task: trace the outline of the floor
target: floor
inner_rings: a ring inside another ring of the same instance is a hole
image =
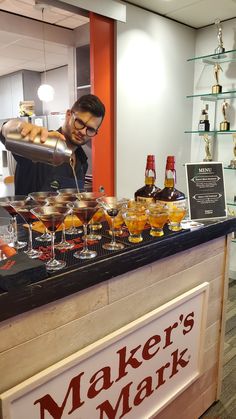
[[[212,406],[202,415],[200,419],[236,419],[236,302],[235,304],[236,296],[236,280],[231,280],[229,284],[229,290],[227,308],[226,334],[225,339],[224,360],[222,393],[219,401]]]

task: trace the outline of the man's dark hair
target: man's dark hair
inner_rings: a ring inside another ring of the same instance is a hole
[[[73,112],[80,111],[85,112],[89,112],[95,116],[104,118],[105,112],[105,106],[97,96],[91,94],[87,94],[80,97],[74,104],[71,109]]]

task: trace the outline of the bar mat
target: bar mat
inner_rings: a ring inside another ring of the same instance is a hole
[[[125,248],[112,251],[103,249],[102,245],[111,241],[111,236],[109,233],[109,227],[107,222],[102,222],[102,229],[96,233],[102,236],[101,240],[88,241],[88,249],[97,251],[97,255],[95,258],[87,260],[82,260],[74,257],[74,252],[82,250],[83,246],[82,234],[79,234],[71,236],[67,235],[66,240],[70,243],[74,243],[74,248],[69,250],[55,248],[55,252],[56,258],[61,260],[66,261],[66,266],[64,269],[48,274],[50,277],[62,272],[67,272],[72,268],[89,265],[91,262],[95,262],[104,258],[124,253],[132,248],[142,247],[153,242],[159,242],[168,237],[172,237],[181,234],[187,230],[184,230],[177,232],[170,231],[166,225],[164,228],[164,234],[161,238],[153,237],[149,234],[150,230],[150,226],[146,226],[142,234],[143,238],[143,241],[139,243],[131,243],[128,239],[129,234],[127,228],[123,227],[121,236],[116,236],[116,241],[123,244]],[[51,246],[50,242],[40,243],[34,239],[40,234],[37,232],[33,232],[33,248],[41,250],[43,254],[40,258],[41,261],[45,262],[51,258]],[[23,239],[27,241],[27,230],[21,226],[19,229],[19,236],[21,240]],[[55,245],[61,241],[61,232],[57,231],[55,237]],[[24,249],[19,251],[19,252],[23,252]]]

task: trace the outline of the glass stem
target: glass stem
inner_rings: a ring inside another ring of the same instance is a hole
[[[83,251],[88,251],[87,236],[87,230],[88,230],[87,226],[88,228],[87,224],[85,224],[83,225],[84,233],[84,238]]]
[[[66,240],[65,227],[65,223],[62,223],[62,235],[61,242],[63,242],[63,244]]]
[[[30,223],[28,224],[29,228],[29,237],[28,248],[28,252],[32,251],[33,247],[32,242],[32,224]]]
[[[112,235],[111,244],[115,244],[116,242],[115,236],[114,221],[114,217],[111,217],[111,229]]]
[[[51,232],[51,261],[54,261],[55,259],[55,249],[54,245],[55,239],[55,232]]]
[[[13,229],[13,247],[17,247],[18,239],[18,235],[17,220],[16,216],[13,216],[12,219],[13,223],[12,221]]]

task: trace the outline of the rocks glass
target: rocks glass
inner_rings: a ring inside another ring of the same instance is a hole
[[[154,203],[149,205],[147,210],[148,220],[151,227],[150,231],[150,235],[154,237],[160,237],[164,235],[163,227],[168,221],[169,214],[168,211],[168,207],[164,206],[162,206],[159,204]]]
[[[176,201],[170,206],[169,207],[169,229],[173,231],[178,231],[182,230],[181,222],[185,216],[187,211],[186,208],[186,202],[185,200],[179,201],[180,202]]]
[[[147,221],[147,215],[146,210],[143,210],[137,207],[134,207],[123,211],[122,214],[123,217],[126,225],[129,231],[129,235],[128,240],[132,243],[138,243],[142,241],[143,241],[142,233],[144,229],[145,225]]]

